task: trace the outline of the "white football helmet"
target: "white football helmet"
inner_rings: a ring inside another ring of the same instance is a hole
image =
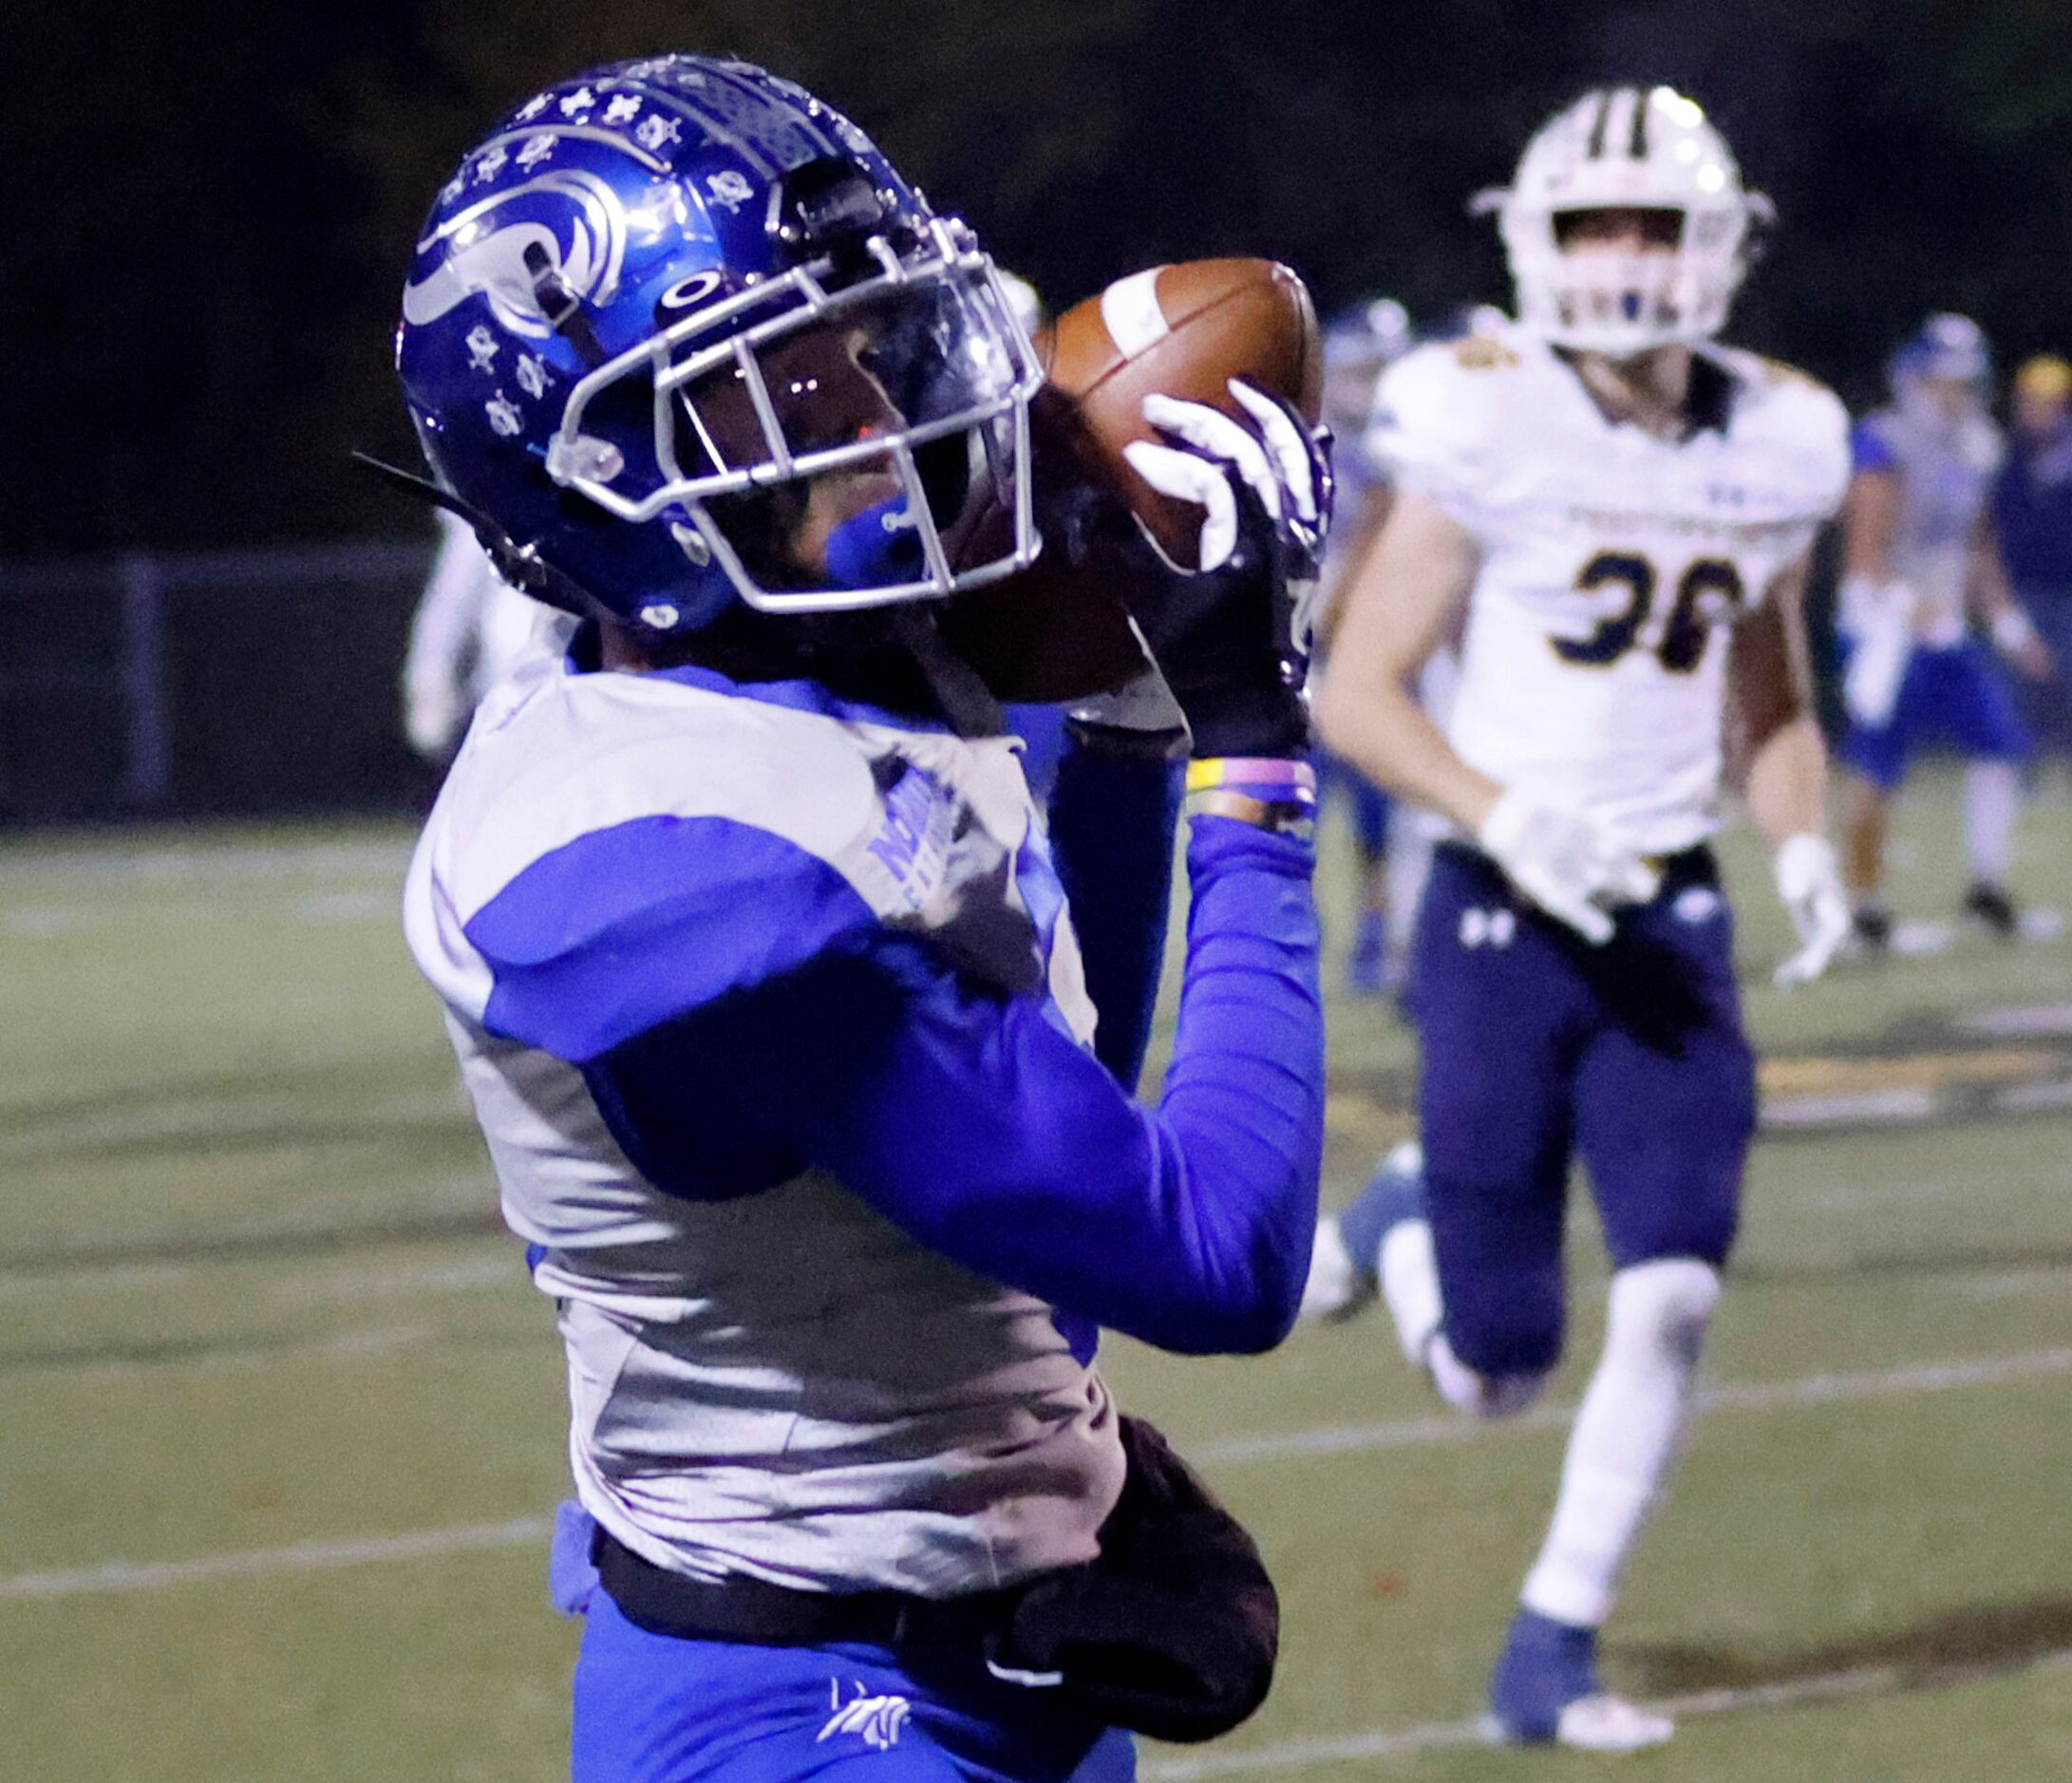
[[[1591,91],[1554,116],[1527,144],[1511,187],[1479,195],[1472,205],[1477,214],[1497,213],[1514,280],[1520,321],[1554,344],[1622,356],[1717,333],[1748,264],[1751,230],[1774,215],[1767,197],[1744,188],[1732,152],[1698,104],[1669,87],[1623,86]],[[1673,210],[1683,217],[1675,251],[1636,253],[1564,252],[1556,220],[1568,214],[1604,209]]]

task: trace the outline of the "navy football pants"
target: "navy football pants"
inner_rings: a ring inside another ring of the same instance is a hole
[[[1709,850],[1691,850],[1669,860],[1656,899],[1623,912],[1611,941],[1594,948],[1530,904],[1479,851],[1449,843],[1437,850],[1416,932],[1412,1007],[1422,1043],[1420,1112],[1427,1199],[1451,1349],[1465,1364],[1488,1376],[1542,1372],[1559,1356],[1566,1306],[1561,1250],[1571,1158],[1585,1163],[1615,1267],[1679,1256],[1723,1264],[1736,1232],[1742,1169],[1756,1114],[1753,1057],[1742,1028],[1731,957],[1732,927]]]

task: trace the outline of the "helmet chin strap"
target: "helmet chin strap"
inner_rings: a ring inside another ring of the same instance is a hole
[[[975,669],[954,651],[941,636],[932,604],[915,602],[891,610],[893,634],[916,665],[943,714],[958,736],[970,739],[999,736],[1006,730],[1003,707]]]
[[[455,515],[472,529],[499,577],[515,589],[549,606],[582,619],[606,611],[578,584],[538,555],[531,546],[520,546],[486,514],[434,481],[354,449],[350,458],[392,487],[427,505]]]

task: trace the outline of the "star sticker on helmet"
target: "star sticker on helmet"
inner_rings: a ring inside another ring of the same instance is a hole
[[[537,117],[545,109],[549,103],[549,95],[542,93],[536,96],[519,108],[516,115],[519,121],[529,121]]]
[[[517,157],[518,164],[528,171],[553,155],[557,145],[557,140],[551,132],[543,131],[529,138],[521,147]]]
[[[635,140],[641,146],[657,153],[667,144],[679,143],[682,139],[681,124],[677,120],[651,113],[633,130]]]
[[[493,363],[499,348],[499,343],[486,325],[479,324],[464,337],[472,369],[486,371],[493,369]]]
[[[560,102],[559,109],[564,117],[576,118],[588,112],[595,104],[595,95],[585,85]]]
[[[526,394],[536,400],[542,396],[552,379],[546,368],[544,360],[534,354],[521,354],[517,364],[516,372],[517,380]]]
[[[499,389],[492,399],[483,405],[492,429],[499,436],[508,438],[518,433],[524,423],[521,412]]]
[[[603,117],[606,124],[623,124],[638,115],[642,102],[637,95],[622,94],[613,97],[607,107]]]
[[[477,183],[486,183],[501,171],[508,159],[507,150],[499,143],[493,145],[481,156],[477,164],[474,178]]]

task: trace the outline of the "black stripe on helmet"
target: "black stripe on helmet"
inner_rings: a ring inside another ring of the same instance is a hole
[[[1597,93],[1598,105],[1586,148],[1586,158],[1594,160],[1603,157],[1613,94],[1610,88]]]
[[[1636,160],[1646,160],[1648,153],[1648,108],[1647,92],[1635,87],[1632,91],[1633,106],[1629,146],[1629,155]]]

